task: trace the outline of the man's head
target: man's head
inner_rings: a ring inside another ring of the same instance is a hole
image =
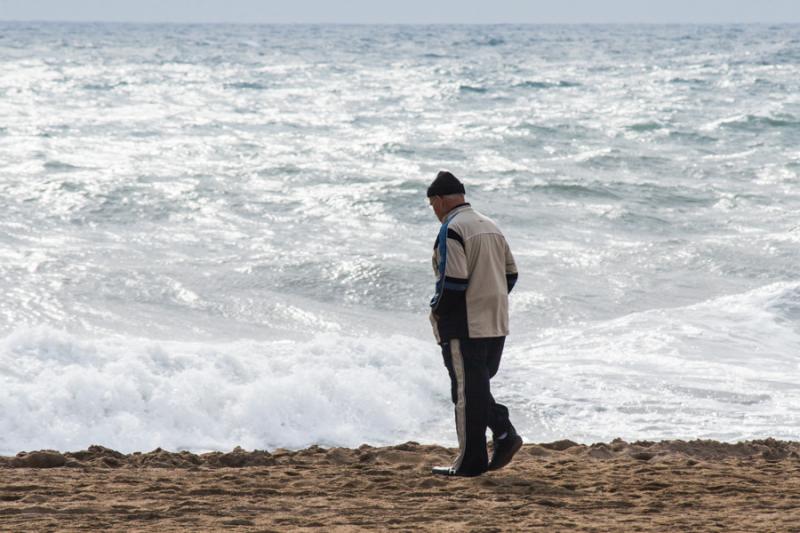
[[[427,191],[427,196],[430,204],[439,220],[442,221],[449,212],[455,207],[465,202],[464,201],[465,190],[463,184],[451,173],[447,171],[440,171],[435,179],[429,187]]]

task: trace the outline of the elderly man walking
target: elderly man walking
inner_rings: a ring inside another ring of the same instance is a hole
[[[451,172],[441,171],[427,190],[429,203],[442,224],[433,250],[433,267],[436,278],[436,291],[431,301],[431,322],[450,377],[459,446],[459,454],[452,466],[434,467],[432,473],[450,476],[474,476],[504,467],[523,444],[509,419],[508,409],[494,400],[490,390],[490,380],[498,370],[508,327],[508,295],[516,282],[518,274],[514,259],[504,236],[493,221],[477,212],[465,200],[464,185]],[[486,446],[486,427],[493,432],[493,454],[489,461]]]

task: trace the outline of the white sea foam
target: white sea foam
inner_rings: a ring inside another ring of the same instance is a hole
[[[47,327],[17,331],[0,341],[0,405],[4,406],[0,423],[0,454],[40,448],[79,449],[96,442],[125,451],[158,448],[203,450],[226,449],[239,445],[249,448],[301,447],[313,444],[333,445],[386,444],[408,440],[453,440],[449,426],[450,403],[447,376],[434,344],[396,335],[383,338],[362,338],[323,333],[305,341],[241,342],[211,344],[163,342],[126,337],[85,340]]]
[[[366,442],[377,445],[409,440],[455,444],[447,374],[434,343],[405,336],[357,337],[328,332],[303,341],[241,341],[229,343],[158,342],[128,337],[114,337],[88,341],[47,327],[15,332],[0,342],[0,401],[4,407],[0,423],[0,454],[35,448],[78,449],[97,442],[126,451],[161,448],[201,450],[224,449],[239,445],[251,448],[301,447],[313,444],[352,446]],[[767,436],[800,439],[800,364],[785,352],[800,350],[800,284],[783,283],[682,308],[651,310],[603,322],[527,332],[525,324],[516,319],[501,370],[494,382],[494,395],[510,407],[513,422],[524,436],[537,441],[567,437],[586,442],[612,439],[707,438],[734,440]]]
[[[527,433],[546,439],[567,435],[585,442],[602,441],[621,436],[644,439],[679,438],[707,438],[735,440],[772,436],[790,439],[800,439],[800,364],[792,354],[800,353],[800,328],[798,322],[800,283],[777,283],[742,294],[728,296],[685,307],[650,310],[599,323],[543,331],[514,342],[506,366],[514,369],[504,389],[524,416]]]

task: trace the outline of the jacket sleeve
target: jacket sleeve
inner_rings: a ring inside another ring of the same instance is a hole
[[[436,294],[431,303],[432,312],[440,319],[445,319],[466,314],[465,293],[469,283],[469,276],[463,238],[454,230],[448,227],[446,234],[442,234],[437,242],[439,255],[438,276],[436,287]]]
[[[506,275],[507,287],[509,294],[517,282],[518,276],[518,272],[517,267],[509,246],[507,242],[505,242],[505,249]]]

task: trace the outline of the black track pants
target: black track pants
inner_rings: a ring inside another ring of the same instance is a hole
[[[504,343],[505,337],[474,339],[452,339],[448,342],[442,343],[442,353],[451,381],[451,390],[452,400],[455,405],[455,415],[459,446],[459,455],[453,466],[457,472],[468,475],[475,475],[485,472],[488,466],[488,460],[486,444],[486,427],[490,428],[497,438],[511,428],[507,408],[494,400],[490,390],[490,380],[498,371]]]

